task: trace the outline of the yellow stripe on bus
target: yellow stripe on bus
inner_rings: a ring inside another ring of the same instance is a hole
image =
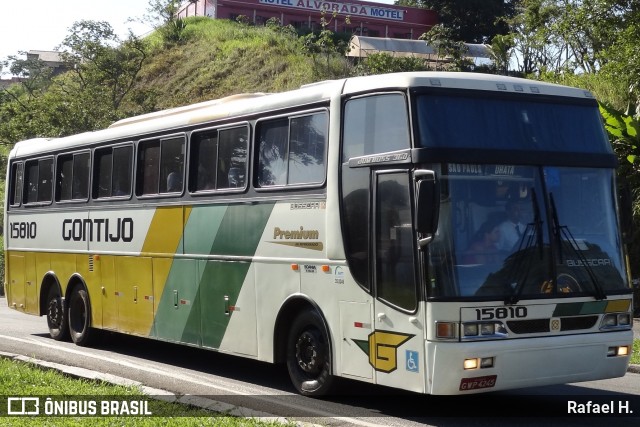
[[[182,238],[183,230],[186,223],[191,212],[191,207],[175,207],[157,208],[155,212],[142,249],[141,256],[164,254],[172,256],[177,252],[181,252],[179,245]]]

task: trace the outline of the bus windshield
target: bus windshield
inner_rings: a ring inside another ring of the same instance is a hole
[[[628,290],[615,207],[613,170],[601,168],[537,167],[529,166],[449,163],[442,166],[440,171],[441,195],[441,209],[439,227],[430,248],[430,297],[476,297],[505,300],[506,304],[529,298],[587,295],[602,299],[609,293]]]

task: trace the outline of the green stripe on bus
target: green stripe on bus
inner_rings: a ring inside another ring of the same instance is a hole
[[[235,306],[250,265],[249,261],[230,261],[195,259],[174,259],[154,320],[154,328],[152,332],[157,338],[215,348],[219,347],[232,314],[226,311],[227,306]],[[183,239],[185,253],[199,255],[254,256],[262,234],[273,209],[275,203],[267,203],[259,205],[211,206],[194,206],[186,226]]]
[[[557,305],[553,313],[553,317],[557,317],[581,315],[596,314],[604,313],[607,305],[607,301],[599,301],[595,302],[567,303],[562,303]]]

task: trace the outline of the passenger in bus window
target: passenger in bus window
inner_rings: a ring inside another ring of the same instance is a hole
[[[231,167],[228,173],[228,178],[229,188],[234,188],[241,187],[245,184],[243,182],[242,171],[241,169],[236,167]]]
[[[214,173],[211,167],[207,168],[201,161],[198,166],[197,177],[197,189],[198,191],[215,189],[215,182]]]
[[[525,230],[525,224],[522,223],[523,217],[523,207],[522,202],[516,200],[512,200],[507,203],[505,207],[507,218],[501,223],[499,227],[501,235],[498,244],[498,249],[505,251],[512,251],[518,244]]]
[[[500,222],[497,218],[490,218],[481,225],[475,234],[463,259],[465,264],[483,264],[500,261],[501,257],[499,253],[499,243],[501,239]]]
[[[112,196],[116,197],[119,196],[125,196],[129,195],[129,189],[127,188],[127,184],[122,181],[124,180],[116,179],[113,184],[113,192]]]
[[[177,172],[174,171],[169,174],[167,178],[167,192],[180,192],[182,189],[182,179],[181,175]]]

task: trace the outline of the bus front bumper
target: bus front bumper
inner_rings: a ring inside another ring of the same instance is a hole
[[[426,342],[427,354],[431,355],[428,365],[428,393],[442,395],[465,394],[588,381],[624,376],[629,363],[633,339],[633,331],[629,330],[613,332],[556,336],[552,337],[498,340],[490,341],[464,342]],[[478,360],[476,369],[464,369],[465,360]],[[621,347],[628,347],[628,355],[611,355],[612,351]]]

